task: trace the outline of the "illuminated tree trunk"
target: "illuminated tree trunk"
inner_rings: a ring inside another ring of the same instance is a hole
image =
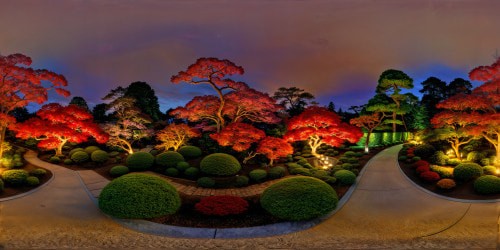
[[[247,156],[246,156],[242,162],[244,164],[245,164],[251,159],[255,157],[258,153],[254,152],[249,152]]]
[[[372,132],[372,130],[368,130],[367,135],[367,137],[365,143],[365,153],[369,153],[369,144],[370,136]]]
[[[128,154],[133,154],[134,152],[132,148],[131,143],[130,143],[127,141],[123,139],[119,139],[119,141],[123,144],[118,146],[128,152]]]
[[[64,145],[65,145],[68,140],[66,139],[58,139],[61,141],[57,148],[56,149],[56,155],[54,156],[63,156],[62,150]]]
[[[317,152],[317,148],[323,143],[320,137],[316,135],[310,136],[308,143],[311,148],[311,154],[317,158],[321,157],[320,156]]]

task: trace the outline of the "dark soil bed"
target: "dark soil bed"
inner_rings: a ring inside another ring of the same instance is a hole
[[[399,164],[405,175],[415,183],[420,186],[428,190],[437,194],[453,198],[461,199],[474,200],[487,200],[500,199],[500,194],[486,195],[475,193],[473,185],[473,180],[465,183],[457,183],[457,185],[454,189],[446,191],[438,188],[435,183],[429,183],[422,180],[419,177],[415,172],[415,168],[412,168],[412,163],[410,163],[399,161]]]
[[[0,199],[9,197],[21,194],[32,190],[37,188],[45,183],[49,180],[50,180],[52,176],[52,172],[46,169],[47,173],[47,174],[42,177],[39,177],[40,182],[40,186],[24,186],[14,187],[8,186],[6,183],[5,186],[4,191],[0,193]],[[26,170],[26,171],[30,172],[30,171],[41,167],[37,167],[29,163],[26,163],[24,167],[22,169]]]

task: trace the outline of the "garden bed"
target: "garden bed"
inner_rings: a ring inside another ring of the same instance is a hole
[[[25,185],[12,187],[14,186],[5,185],[3,192],[0,192],[0,199],[5,198],[6,198],[18,195],[28,192],[39,187],[39,186],[44,184],[51,179],[53,174],[48,170],[44,169],[46,170],[46,174],[42,176],[39,177],[40,184],[36,186],[27,186]],[[41,168],[28,163],[26,163],[22,169],[27,171],[29,172],[35,169]],[[4,171],[8,169],[1,168],[0,170]]]

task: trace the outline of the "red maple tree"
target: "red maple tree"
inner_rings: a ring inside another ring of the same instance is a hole
[[[258,146],[256,150],[256,153],[265,155],[270,161],[269,165],[272,166],[274,161],[275,160],[281,157],[285,157],[288,155],[293,154],[293,147],[285,140],[281,138],[267,136],[267,137],[260,141]]]
[[[109,137],[98,125],[94,123],[92,115],[85,109],[75,105],[63,106],[56,103],[44,105],[36,114],[39,117],[31,118],[24,122],[19,124],[13,129],[17,137],[23,139],[34,138],[40,141],[37,146],[44,149],[56,149],[56,156],[62,155],[62,147],[68,142],[80,143],[87,141],[91,136],[99,143],[105,143]]]
[[[369,154],[369,142],[371,133],[378,127],[381,125],[385,116],[386,115],[381,112],[377,112],[375,113],[364,115],[362,115],[356,118],[354,118],[350,120],[350,124],[354,125],[358,127],[365,128],[367,131],[367,135],[365,143],[365,152]]]
[[[188,67],[186,71],[180,71],[178,74],[171,77],[171,82],[176,84],[184,82],[196,85],[203,84],[208,84],[217,92],[220,102],[216,114],[219,122],[217,125],[217,132],[219,132],[221,128],[225,126],[225,122],[223,116],[223,109],[225,104],[225,100],[223,92],[225,90],[240,90],[248,88],[246,84],[242,82],[238,82],[226,77],[226,76],[236,74],[243,74],[245,70],[241,67],[228,60],[223,60],[215,58],[199,58],[196,62]]]
[[[236,151],[240,152],[249,149],[253,143],[257,142],[265,137],[265,133],[249,124],[237,122],[236,123],[232,123],[222,129],[219,133],[211,134],[210,137],[216,141],[219,145],[224,146],[230,146]]]
[[[12,54],[7,56],[0,55],[0,146],[0,159],[3,154],[3,146],[5,138],[5,134],[8,126],[13,126],[16,120],[8,113],[19,107],[24,107],[31,103],[36,103],[41,104],[47,101],[49,90],[53,89],[59,94],[66,97],[71,94],[62,87],[68,86],[65,77],[48,70],[42,69],[34,69],[30,67],[32,60],[31,58],[22,54]]]
[[[312,106],[307,108],[299,115],[290,119],[287,125],[287,131],[283,138],[290,142],[307,140],[309,145],[312,149],[311,152],[314,156],[319,157],[316,151],[320,145],[325,144],[332,146],[339,146],[347,140],[352,143],[357,143],[363,134],[360,128],[341,122],[340,118],[336,113],[332,112],[325,108],[316,106]]]
[[[199,131],[190,127],[186,124],[170,124],[156,134],[157,140],[161,142],[156,148],[161,149],[168,150],[171,148],[173,148],[175,152],[191,138],[202,136]]]
[[[243,90],[231,92],[225,95],[226,105],[223,110],[223,114],[231,119],[231,122],[238,122],[246,119],[253,122],[260,122],[273,124],[278,123],[282,120],[275,114],[284,109],[281,105],[276,105],[276,100],[272,98],[267,94],[258,91],[251,88],[248,88]]]
[[[217,111],[220,106],[220,100],[216,96],[208,95],[204,96],[197,96],[195,97],[183,107],[178,107],[169,112],[170,115],[174,116],[179,119],[186,119],[191,122],[210,121],[214,122],[219,129],[221,123],[220,119],[217,115]]]

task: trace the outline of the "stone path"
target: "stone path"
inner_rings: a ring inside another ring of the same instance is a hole
[[[46,186],[36,192],[21,198],[0,203],[0,248],[15,249],[43,248],[56,249],[64,248],[117,249],[285,249],[477,249],[498,249],[500,204],[496,203],[465,203],[446,200],[426,193],[417,188],[404,177],[398,168],[396,157],[400,146],[391,148],[380,153],[366,166],[366,170],[350,199],[338,212],[319,225],[303,231],[279,236],[241,239],[190,239],[165,237],[137,232],[123,227],[101,213],[86,191],[79,176],[76,172],[47,163],[39,162],[31,155],[26,156],[27,161],[43,164],[56,174],[54,180]]]
[[[218,189],[200,188],[202,187],[189,186],[178,183],[167,177],[153,172],[145,172],[145,173],[158,176],[165,179],[175,187],[179,193],[190,196],[204,197],[218,195],[232,195],[247,198],[259,195],[269,186],[278,181],[279,179],[259,184],[257,184],[242,188]],[[79,170],[81,171],[76,171],[79,175],[86,187],[92,197],[96,199],[98,198],[102,190],[110,181],[95,172],[91,170]]]

